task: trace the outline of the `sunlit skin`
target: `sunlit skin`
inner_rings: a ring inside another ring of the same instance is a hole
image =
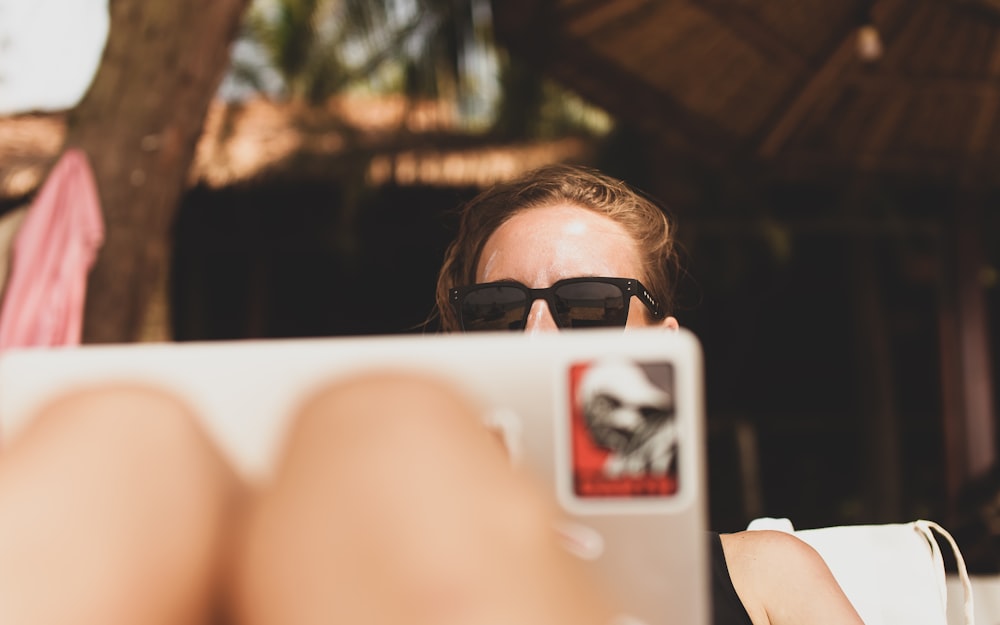
[[[496,230],[485,242],[476,272],[476,283],[513,280],[532,288],[545,288],[564,278],[593,276],[635,278],[645,281],[636,244],[620,224],[603,215],[571,204],[557,204],[525,210],[513,216]],[[666,329],[677,329],[677,321],[672,315],[658,321],[652,318],[644,304],[633,297],[630,304],[626,327],[661,326]],[[559,330],[545,300],[536,300],[530,310],[524,331],[530,334]]]

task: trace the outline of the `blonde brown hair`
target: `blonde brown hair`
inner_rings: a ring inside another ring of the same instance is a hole
[[[474,283],[481,252],[487,240],[506,221],[521,211],[562,203],[572,204],[607,216],[622,226],[635,242],[640,253],[644,276],[621,276],[639,278],[669,314],[672,308],[677,261],[671,221],[663,208],[650,198],[621,181],[590,168],[573,165],[550,165],[531,171],[516,179],[500,183],[484,191],[460,208],[456,237],[446,250],[443,265],[438,276],[436,291],[436,310],[442,331],[458,331],[459,323],[449,301],[449,289]]]

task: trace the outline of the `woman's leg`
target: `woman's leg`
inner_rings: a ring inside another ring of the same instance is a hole
[[[238,481],[200,429],[193,414],[177,400],[154,390],[121,386],[77,392],[50,403],[0,455],[0,623],[7,625],[113,625],[117,624],[188,625],[205,622],[224,553],[224,528],[234,513],[241,491]]]
[[[264,492],[247,528],[234,591],[240,625],[311,624],[419,625],[604,624],[610,613],[573,558],[558,545],[553,527],[557,511],[531,481],[511,467],[497,438],[483,426],[473,406],[442,382],[417,376],[387,374],[366,376],[329,387],[308,403],[289,436],[285,458],[270,488]]]

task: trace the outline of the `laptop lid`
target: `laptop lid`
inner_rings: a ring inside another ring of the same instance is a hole
[[[568,548],[582,559],[629,611],[621,619],[622,625],[708,624],[710,620],[702,366],[699,342],[689,331],[637,330],[588,330],[530,336],[506,333],[371,336],[363,337],[121,345],[10,351],[0,356],[0,453],[45,401],[74,387],[109,381],[132,381],[157,385],[182,396],[204,419],[207,431],[248,481],[266,479],[276,460],[290,417],[305,397],[337,376],[388,368],[437,374],[452,381],[482,407],[484,420],[501,429],[514,458],[542,480],[566,515],[567,523],[559,529]]]

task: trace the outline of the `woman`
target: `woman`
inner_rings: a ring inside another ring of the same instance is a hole
[[[0,453],[0,624],[16,625],[148,623],[152,625],[239,624],[487,625],[497,623],[606,625],[614,613],[614,601],[592,587],[574,557],[563,549],[553,529],[557,509],[525,476],[515,471],[469,400],[449,385],[413,374],[385,372],[342,379],[319,391],[295,417],[274,477],[263,484],[244,484],[203,430],[199,416],[182,401],[161,390],[130,385],[108,385],[71,391],[44,407]],[[552,280],[581,273],[630,279],[566,282],[530,305],[508,307],[515,325],[538,331],[554,324],[542,302],[557,304],[567,293],[579,298],[556,318],[563,326],[588,323],[677,326],[664,312],[669,284],[645,266],[638,242],[607,216],[594,221],[583,205],[565,204],[557,216],[573,226],[560,233],[559,225],[520,221],[498,211],[493,228],[478,227],[471,273],[462,274],[463,259],[453,253],[446,268],[459,268],[459,282],[517,278],[534,287],[549,287]],[[860,623],[817,554],[786,535],[765,532],[727,536],[721,543],[740,598],[754,625],[793,623]],[[547,204],[511,202],[517,216],[550,216]],[[594,292],[605,295],[618,288],[620,305],[605,296],[600,306],[583,306]],[[502,227],[528,226],[530,230],[505,243]],[[399,488],[399,466],[407,466],[407,488]],[[731,622],[717,606],[717,623]],[[549,264],[524,263],[532,258],[549,258]],[[633,293],[645,304],[628,307]],[[573,251],[579,244],[589,252],[583,258]],[[729,582],[723,565],[717,574]]]
[[[660,207],[622,182],[590,169],[563,164],[537,169],[516,180],[498,184],[470,201],[461,210],[456,238],[446,252],[437,283],[436,312],[444,331],[513,330],[531,333],[579,327],[605,326],[678,328],[678,321],[670,314],[677,261],[671,222]],[[731,534],[712,534],[713,560],[713,605],[716,625],[781,625],[785,623],[862,623],[819,554],[807,544],[789,534],[764,530]]]

